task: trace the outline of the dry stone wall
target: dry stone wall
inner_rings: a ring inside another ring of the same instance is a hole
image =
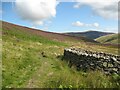
[[[77,48],[78,49],[74,48],[65,48],[64,51],[64,59],[68,61],[69,61],[69,66],[72,67],[70,66],[74,65],[78,68],[77,69],[87,70],[91,69],[92,70],[98,69],[103,71],[107,74],[115,73],[120,74],[120,56],[116,55],[108,54],[101,52],[94,52],[86,50],[79,49]]]

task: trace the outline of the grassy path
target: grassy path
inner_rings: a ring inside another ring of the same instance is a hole
[[[27,88],[34,88],[34,87],[38,88],[40,87],[36,85],[38,84],[42,85],[43,83],[43,81],[45,81],[46,76],[47,78],[48,68],[51,68],[49,66],[51,65],[48,65],[48,62],[44,62],[43,61],[42,66],[40,66],[39,70],[34,73],[34,74],[30,79],[27,84]],[[45,69],[45,67],[46,67],[46,68]],[[39,78],[39,79],[38,80],[38,78]],[[39,82],[39,80],[40,80],[40,81]]]

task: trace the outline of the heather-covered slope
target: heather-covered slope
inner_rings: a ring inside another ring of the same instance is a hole
[[[62,34],[58,33],[51,32],[41,31],[43,30],[34,29],[26,27],[24,27],[17,25],[6,22],[1,23],[4,25],[2,25],[5,29],[12,30],[14,27],[14,31],[22,32],[20,31],[25,32],[31,34],[32,34],[46,38],[51,39],[49,40],[63,41],[77,41],[92,42],[96,42],[96,41],[89,39],[86,38],[81,36],[82,37],[76,37]]]

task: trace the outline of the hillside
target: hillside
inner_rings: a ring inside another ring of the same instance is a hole
[[[118,37],[120,36],[120,34],[110,34],[112,35],[108,35],[97,38],[96,41],[101,42],[99,43],[110,44],[120,44],[119,40],[118,42]],[[118,35],[119,35],[119,36],[118,36]]]
[[[17,28],[16,31],[22,31],[26,32],[30,34],[32,33],[33,34],[47,38],[52,40],[59,41],[77,41],[81,40],[79,41],[92,42],[96,42],[96,41],[89,39],[86,38],[81,36],[80,37],[76,37],[62,34],[58,33],[51,32],[47,32],[42,30],[34,29],[26,27],[22,27],[18,25],[12,24],[7,22],[3,22],[3,27],[7,29]],[[3,33],[4,35],[4,32]]]
[[[76,32],[64,33],[67,35],[79,37],[83,36],[90,39],[95,39],[99,37],[104,36],[110,34],[114,34],[112,33],[103,32],[97,31],[87,31],[85,32]]]
[[[77,71],[75,67],[69,67],[69,63],[63,60],[62,59],[64,51],[64,48],[69,47],[78,47],[82,49],[90,50],[115,54],[118,54],[118,48],[112,46],[108,46],[100,45],[97,43],[91,42],[81,38],[72,37],[65,35],[60,34],[41,31],[34,29],[29,28],[20,26],[5,22],[2,22],[2,28],[0,28],[2,32],[2,84],[2,88],[114,88],[119,87],[119,79],[118,75],[108,76],[106,76],[103,72],[99,71],[90,71],[86,72],[82,71]]]

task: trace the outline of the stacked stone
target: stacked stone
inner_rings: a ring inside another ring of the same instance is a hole
[[[80,49],[81,48],[76,49],[78,48],[65,48],[64,51],[64,56],[65,60],[69,61],[69,66],[72,67],[70,66],[75,65],[79,71],[81,69],[86,71],[86,70],[90,69],[94,70],[97,69],[105,71],[105,73],[115,73],[120,74],[120,56],[111,54],[109,54],[101,52],[94,52],[86,50]]]

